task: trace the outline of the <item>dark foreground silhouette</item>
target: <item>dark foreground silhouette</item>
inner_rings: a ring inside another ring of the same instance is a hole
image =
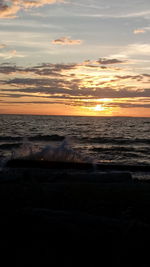
[[[27,169],[20,169],[10,168],[0,173],[0,242],[1,260],[3,259],[6,265],[8,261],[15,266],[92,266],[90,267],[99,266],[150,266],[149,246],[150,242],[150,182],[132,181],[130,173],[123,172],[105,173],[94,173],[91,171],[77,171],[73,170],[69,171],[63,170]]]

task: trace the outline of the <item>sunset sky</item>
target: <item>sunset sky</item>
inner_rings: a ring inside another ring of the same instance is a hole
[[[74,115],[105,116],[150,116],[150,0],[36,0],[32,1],[28,0],[0,0],[0,113],[3,114],[9,113],[18,114]]]

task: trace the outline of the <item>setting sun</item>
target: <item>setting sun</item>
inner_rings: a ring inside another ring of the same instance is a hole
[[[97,111],[101,111],[106,110],[104,109],[106,108],[101,105],[96,105],[95,107],[91,107],[91,110]]]

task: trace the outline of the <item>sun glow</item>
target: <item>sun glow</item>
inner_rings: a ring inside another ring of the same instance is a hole
[[[113,111],[114,110],[110,107],[105,106],[102,104],[98,104],[94,106],[82,106],[82,109],[86,110],[86,115],[91,116],[111,116]]]
[[[91,110],[96,111],[101,111],[105,110],[105,107],[102,107],[104,106],[99,104],[94,107],[91,107]]]

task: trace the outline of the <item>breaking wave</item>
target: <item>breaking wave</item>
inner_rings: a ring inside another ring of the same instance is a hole
[[[28,140],[25,140],[23,144],[17,149],[13,150],[11,158],[14,159],[22,158],[23,159],[33,160],[44,161],[71,162],[88,163],[86,162],[94,163],[92,159],[90,157],[86,157],[81,154],[77,151],[71,147],[71,142],[69,138],[65,138],[60,144],[55,146],[53,145],[48,145],[43,148],[36,146]]]

